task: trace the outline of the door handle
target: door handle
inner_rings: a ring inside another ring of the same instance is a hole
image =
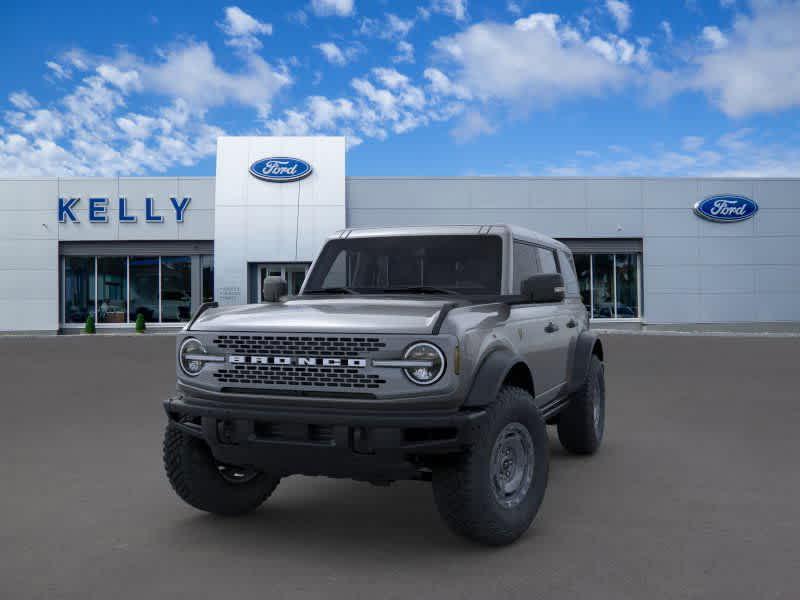
[[[543,329],[548,333],[553,333],[559,330],[559,327],[552,322],[547,323],[549,324]]]
[[[576,327],[577,323],[574,319],[570,319],[566,324],[566,325],[568,328],[572,328]]]

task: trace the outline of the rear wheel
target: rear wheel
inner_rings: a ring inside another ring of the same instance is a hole
[[[487,418],[475,432],[474,442],[467,451],[433,469],[433,494],[440,513],[453,532],[488,545],[502,545],[512,543],[528,529],[539,509],[546,489],[549,465],[548,444],[545,424],[529,393],[518,387],[504,386],[493,404],[487,408]]]
[[[560,413],[558,421],[558,433],[559,439],[564,448],[573,454],[594,454],[599,448],[604,434],[605,422],[605,392],[604,365],[597,356],[592,354],[586,380],[580,390],[573,395],[567,407]]]
[[[186,502],[197,509],[216,514],[231,516],[245,514],[257,509],[272,493],[280,481],[280,477],[264,473],[251,468],[219,464],[214,458],[207,444],[203,440],[190,436],[170,423],[165,432],[163,452],[164,463],[167,476],[175,492]]]

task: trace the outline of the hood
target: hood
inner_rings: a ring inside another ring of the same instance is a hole
[[[446,300],[373,298],[330,298],[298,299],[272,304],[258,304],[213,308],[204,311],[190,327],[190,331],[211,331],[228,332],[235,331],[294,332],[301,333],[314,332],[337,333],[397,333],[430,334],[443,307],[451,302]]]

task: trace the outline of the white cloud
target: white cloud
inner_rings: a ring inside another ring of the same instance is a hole
[[[614,19],[619,32],[623,33],[630,28],[631,20],[632,10],[629,4],[622,0],[606,0],[606,7],[607,9]]]
[[[337,16],[344,17],[352,15],[354,11],[354,4],[353,0],[311,0],[311,9],[314,14],[318,16]]]
[[[702,31],[702,38],[711,45],[713,49],[718,50],[724,48],[728,45],[727,37],[715,26],[705,26]]]
[[[451,130],[451,134],[457,142],[464,143],[482,135],[490,135],[495,133],[496,129],[481,113],[476,110],[471,110],[464,114],[457,125]]]
[[[155,64],[139,64],[139,71],[145,89],[168,96],[181,98],[199,108],[205,108],[222,105],[231,102],[256,108],[261,116],[269,112],[271,98],[292,81],[285,69],[273,67],[258,55],[249,54],[243,58],[245,68],[240,72],[229,72],[218,66],[211,50],[206,43],[191,43],[163,53],[162,62]]]
[[[758,2],[753,5],[753,15],[737,15],[732,30],[725,37],[727,43],[700,54],[696,61],[698,70],[693,74],[677,76],[680,81],[689,81],[682,86],[703,91],[729,116],[739,117],[758,112],[774,112],[800,106],[800,37],[797,33],[797,25],[800,21],[800,2]]]
[[[509,13],[515,16],[519,16],[522,11],[520,4],[512,0],[508,0],[506,7]]]
[[[535,13],[510,25],[487,22],[476,24],[457,34],[437,40],[434,45],[444,60],[456,66],[455,76],[448,76],[472,95],[482,100],[496,99],[509,101],[522,106],[551,104],[561,98],[600,94],[608,90],[620,87],[631,74],[629,63],[636,62],[637,51],[629,41],[614,36],[605,41],[598,37],[594,42],[588,43],[576,29],[561,23],[560,17],[553,14]]]
[[[20,110],[29,110],[38,105],[38,101],[25,91],[12,92],[9,96],[9,100],[14,107]]]
[[[275,135],[332,134],[347,136],[349,148],[359,144],[366,138],[381,140],[386,139],[390,133],[399,134],[408,132],[434,121],[445,121],[460,113],[463,109],[463,104],[445,99],[433,93],[429,94],[421,88],[413,84],[409,77],[392,68],[380,67],[372,69],[368,74],[351,80],[351,86],[355,93],[353,97],[332,99],[322,96],[312,96],[306,99],[301,109],[286,109],[279,117],[268,120],[265,124],[266,130]]]
[[[242,48],[251,51],[261,48],[263,43],[257,37],[263,35],[271,35],[273,31],[273,26],[269,23],[265,23],[260,21],[236,6],[230,6],[225,8],[225,19],[217,25],[230,38],[225,42],[230,46]]]
[[[178,165],[191,165],[215,152],[216,138],[225,133],[222,129],[206,122],[207,110],[212,107],[235,104],[251,107],[262,118],[268,117],[272,97],[292,81],[283,68],[275,68],[253,53],[240,53],[241,70],[231,72],[219,66],[207,44],[190,41],[161,51],[153,61],[122,51],[113,57],[100,57],[75,48],[50,62],[75,76],[71,88],[59,99],[44,106],[25,92],[15,92],[9,100],[14,109],[2,115],[9,129],[0,131],[0,173],[7,175],[115,175],[159,173]],[[132,111],[127,107],[138,95],[146,95],[146,110]],[[69,79],[63,78],[59,86],[68,85]],[[54,74],[59,71],[48,64],[48,69]]]
[[[424,72],[424,76],[429,82],[429,88],[435,94],[443,96],[451,96],[463,100],[467,100],[472,97],[471,93],[463,86],[454,83],[441,71],[435,68],[427,68]]]
[[[756,137],[758,133],[750,129],[742,129],[729,132],[712,142],[696,136],[682,137],[679,150],[663,144],[655,144],[649,149],[637,152],[626,152],[619,158],[610,158],[606,152],[582,151],[576,153],[582,160],[546,166],[544,172],[555,175],[567,172],[572,175],[629,176],[699,176],[722,177],[795,177],[800,170],[800,149],[789,143],[774,143],[767,134]]]
[[[414,19],[403,19],[392,13],[388,13],[386,16],[387,21],[388,31],[393,36],[400,38],[406,37],[414,25]]]
[[[68,79],[71,75],[70,71],[66,68],[60,64],[54,61],[46,61],[45,64],[47,67],[57,79]]]
[[[400,40],[396,46],[397,54],[392,57],[392,61],[396,63],[415,63],[414,52],[414,46],[410,43],[404,40]]]
[[[340,48],[335,42],[324,42],[313,46],[321,51],[324,57],[328,62],[337,66],[343,66],[354,60],[362,51],[362,47],[357,45],[352,45],[345,48]]]
[[[672,43],[673,39],[673,32],[672,27],[670,21],[664,20],[660,22],[660,27],[663,32],[666,39],[667,43]]]
[[[429,9],[431,12],[444,14],[452,17],[457,21],[461,21],[467,19],[467,0],[432,0]]]

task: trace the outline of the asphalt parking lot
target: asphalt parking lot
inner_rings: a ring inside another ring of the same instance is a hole
[[[164,418],[159,401],[173,389],[173,336],[0,338],[0,440],[0,598],[46,598],[107,599],[181,597],[216,598],[456,598],[796,598],[800,587],[800,472],[798,456],[800,338],[606,336],[608,414],[606,440],[599,454],[589,459],[567,456],[551,434],[552,460],[549,490],[533,528],[514,546],[498,549],[481,548],[451,535],[438,518],[428,484],[407,481],[383,489],[356,482],[295,477],[282,481],[275,495],[254,516],[231,520],[204,515],[180,503],[162,474],[161,446]]]

